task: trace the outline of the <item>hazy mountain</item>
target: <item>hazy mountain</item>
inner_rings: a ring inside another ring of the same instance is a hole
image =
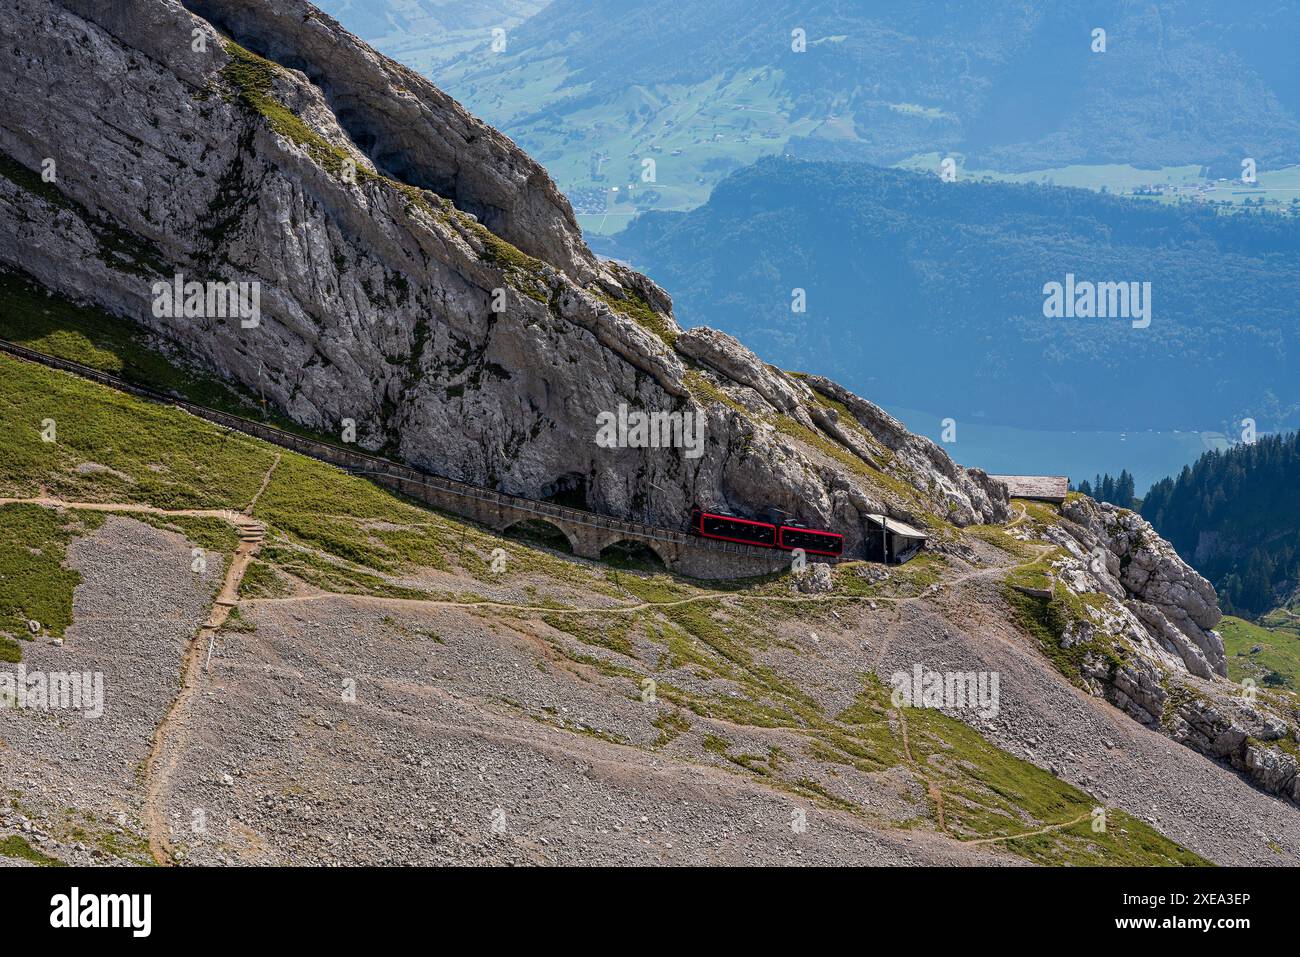
[[[689,213],[646,212],[608,248],[656,278],[676,299],[677,313],[688,323],[707,321],[742,338],[783,366],[828,374],[885,402],[951,416],[1047,429],[1222,429],[1250,415],[1267,431],[1295,421],[1300,405],[1295,369],[1300,340],[1294,312],[1300,291],[1300,220],[1276,215],[1224,215],[1194,204],[1163,207],[1081,190],[985,183],[944,183],[937,177],[851,164],[830,164],[771,159],[727,178],[706,205]],[[1135,329],[1136,318],[1045,318],[1045,283],[1065,284],[1070,273],[1079,281],[1150,283],[1150,324]],[[806,313],[792,312],[792,290],[805,289]]]
[[[427,72],[443,61],[474,47],[490,37],[493,28],[508,30],[543,8],[549,0],[320,0],[319,8],[338,19],[353,33],[409,66]]]
[[[621,222],[636,205],[611,202],[610,187],[640,182],[643,158],[657,159],[657,184],[637,202],[678,209],[695,205],[728,170],[787,149],[807,158],[854,159],[887,165],[923,154],[956,154],[968,167],[1015,171],[1092,164],[1131,164],[1152,169],[1190,164],[1208,167],[1213,176],[1237,176],[1244,156],[1267,168],[1293,163],[1300,154],[1300,74],[1291,44],[1300,31],[1300,5],[1289,2],[1240,7],[1209,0],[1158,3],[1002,0],[977,5],[909,0],[875,3],[722,0],[707,4],[676,0],[651,6],[626,0],[558,0],[511,32],[506,51],[494,54],[483,45],[438,68],[433,79],[541,159],[580,207]],[[1106,30],[1106,52],[1092,52],[1094,28]],[[792,51],[794,29],[805,31],[806,51]]]

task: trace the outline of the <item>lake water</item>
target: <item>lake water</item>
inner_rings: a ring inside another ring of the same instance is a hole
[[[1112,432],[1031,430],[959,419],[956,428],[956,442],[941,442],[943,416],[897,406],[884,406],[888,412],[902,421],[912,431],[935,440],[959,464],[1001,474],[1041,474],[1068,475],[1075,484],[1100,472],[1117,476],[1126,467],[1134,476],[1138,496],[1143,495],[1151,484],[1167,476],[1176,477],[1182,467],[1195,461],[1205,450],[1229,447],[1229,439],[1221,432]]]

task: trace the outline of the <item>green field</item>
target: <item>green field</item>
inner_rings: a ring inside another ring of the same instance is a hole
[[[959,154],[956,158],[959,179],[1083,188],[1164,203],[1207,201],[1235,206],[1258,205],[1277,211],[1292,210],[1294,204],[1300,204],[1300,166],[1288,166],[1280,170],[1257,170],[1257,183],[1250,185],[1231,180],[1212,180],[1205,176],[1204,168],[1196,164],[1145,169],[1125,164],[1071,165],[1019,173],[1008,173],[985,169],[966,169]],[[938,153],[916,154],[894,165],[898,168],[937,174],[943,156]],[[1153,187],[1160,184],[1188,189],[1153,196],[1136,194],[1134,190]],[[1195,187],[1207,187],[1209,191],[1201,192]]]
[[[581,228],[590,235],[611,235],[622,231],[638,213],[648,210],[686,211],[706,203],[715,185],[733,171],[785,150],[792,137],[811,137],[831,144],[864,142],[852,115],[803,115],[782,91],[786,78],[781,70],[769,67],[724,73],[694,84],[631,85],[614,99],[598,98],[588,106],[571,106],[591,89],[568,81],[569,71],[561,56],[510,62],[505,73],[484,79],[478,57],[451,64],[438,73],[438,80],[476,113],[504,129],[546,168],[573,203]],[[1126,164],[1074,165],[1015,173],[965,168],[957,155],[960,178],[1077,187],[1125,195],[1160,183],[1183,189],[1142,199],[1165,203],[1207,200],[1236,207],[1259,204],[1282,211],[1300,202],[1300,166],[1258,171],[1256,185],[1206,179],[1203,166],[1194,164],[1145,169]],[[936,108],[913,103],[880,101],[866,104],[909,116],[939,121],[951,118]],[[942,154],[923,152],[896,163],[895,167],[936,173]],[[645,182],[642,176],[644,159],[655,160],[655,182]]]
[[[856,138],[851,126],[832,119],[788,118],[789,104],[778,95],[782,72],[769,69],[720,74],[695,85],[630,86],[619,99],[565,114],[562,124],[546,111],[548,103],[582,90],[562,86],[566,72],[549,60],[525,63],[511,70],[508,81],[494,84],[490,97],[479,97],[480,88],[471,77],[462,84],[454,71],[439,76],[472,110],[511,130],[511,135],[545,167],[573,203],[584,232],[599,235],[620,232],[636,214],[647,209],[689,210],[705,202],[716,184],[731,171],[782,151],[790,137],[815,134],[833,139]],[[655,160],[654,182],[642,179],[645,159]],[[520,123],[504,122],[511,116],[533,117]]]
[[[1231,616],[1225,616],[1217,629],[1223,638],[1229,666],[1229,678],[1239,682],[1246,678],[1253,678],[1261,687],[1281,687],[1295,691],[1300,690],[1300,617],[1286,609],[1280,609],[1261,619],[1262,625]]]

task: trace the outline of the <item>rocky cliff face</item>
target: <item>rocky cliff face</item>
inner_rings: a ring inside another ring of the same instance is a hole
[[[1060,548],[1048,561],[1051,586],[1078,600],[1078,613],[1064,626],[1060,641],[1063,650],[1078,649],[1078,670],[1088,691],[1107,699],[1144,725],[1161,729],[1173,739],[1209,757],[1230,764],[1268,792],[1300,801],[1300,716],[1293,699],[1224,681],[1228,671],[1222,639],[1213,629],[1221,617],[1213,587],[1181,559],[1169,543],[1135,512],[1077,495],[1061,506],[1061,521],[1043,525],[1040,535]]]
[[[1080,497],[1065,503],[1062,512],[1067,521],[1050,537],[1079,557],[1088,559],[1084,568],[1073,568],[1069,572],[1072,585],[1091,580],[1092,588],[1081,589],[1100,591],[1123,600],[1138,622],[1151,650],[1171,657],[1193,674],[1206,679],[1227,674],[1227,663],[1221,638],[1212,630],[1221,617],[1214,588],[1179,557],[1171,545],[1158,535],[1146,521],[1130,510]]]
[[[646,278],[592,256],[579,234],[569,205],[540,166],[417,74],[382,57],[302,0],[17,0],[0,13],[0,76],[13,95],[0,115],[0,146],[9,175],[0,179],[0,261],[21,267],[45,285],[141,322],[197,360],[261,393],[306,426],[338,435],[346,418],[356,421],[358,443],[434,471],[538,498],[565,495],[604,513],[679,527],[693,502],[753,514],[773,505],[807,522],[843,529],[851,550],[862,539],[864,514],[882,512],[928,526],[1001,520],[1006,514],[1006,492],[977,471],[961,469],[933,444],[911,436],[880,410],[823,379],[802,380],[765,365],[733,339],[705,329],[683,334],[672,318],[670,298]],[[259,283],[261,316],[256,328],[209,315],[176,318],[154,315],[155,284],[179,274],[187,281]],[[620,409],[702,416],[706,442],[699,458],[680,448],[603,448],[596,443],[597,416]],[[53,161],[52,183],[33,176]]]

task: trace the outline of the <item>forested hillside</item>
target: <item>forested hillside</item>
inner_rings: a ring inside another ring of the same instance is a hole
[[[1083,190],[977,182],[943,183],[938,177],[855,164],[768,159],[721,182],[706,205],[689,213],[645,212],[611,249],[670,290],[684,323],[720,326],[782,366],[830,375],[876,400],[963,419],[1049,429],[1221,429],[1247,415],[1272,430],[1298,422],[1300,385],[1295,373],[1300,337],[1293,315],[1300,289],[1300,219],[1272,214],[1226,214],[1198,205],[1158,206]],[[1125,318],[1046,318],[1044,284],[1066,282],[1069,275],[1091,282],[1149,283],[1151,314],[1144,328]]]
[[[1125,468],[1117,479],[1108,473],[1103,475],[1099,474],[1092,480],[1083,479],[1076,487],[1072,482],[1070,488],[1103,502],[1108,502],[1124,508],[1136,508],[1140,501],[1136,496],[1135,478]]]
[[[1177,476],[1157,483],[1145,497],[1140,513],[1191,563],[1215,584],[1226,611],[1256,616],[1286,602],[1300,580],[1300,432],[1284,436],[1269,436],[1219,452],[1207,453]]]

